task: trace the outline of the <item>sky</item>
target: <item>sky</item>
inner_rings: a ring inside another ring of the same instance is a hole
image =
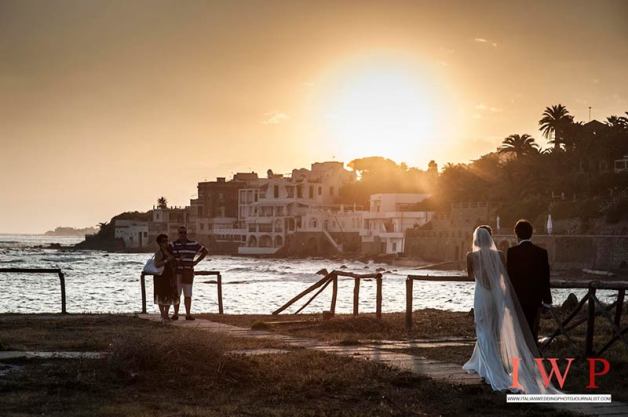
[[[286,173],[318,161],[334,160],[347,162],[358,157],[380,155],[424,169],[431,158],[440,163],[467,162],[495,149],[507,135],[529,133],[545,145],[537,125],[544,107],[562,102],[578,120],[599,119],[628,111],[628,1],[323,1],[230,0],[226,1],[94,0],[0,1],[0,233],[40,233],[58,226],[90,227],[123,211],[148,210],[162,194],[173,205],[184,206],[196,195],[196,182],[243,171]]]

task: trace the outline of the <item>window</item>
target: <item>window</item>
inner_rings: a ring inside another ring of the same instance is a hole
[[[318,188],[318,194],[319,196],[322,195],[322,188],[320,185]]]
[[[314,198],[314,188],[311,184],[309,187],[309,198],[312,199]]]
[[[204,223],[200,223],[200,230],[204,230],[204,225],[205,227]]]
[[[302,198],[303,196],[302,189],[302,185],[297,185],[297,198]]]
[[[275,199],[279,198],[279,187],[278,185],[274,185],[273,189],[274,191],[274,197]]]

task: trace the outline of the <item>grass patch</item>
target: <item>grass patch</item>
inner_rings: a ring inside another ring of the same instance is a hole
[[[206,386],[211,386],[228,381],[239,380],[238,376],[241,372],[239,361],[225,356],[226,339],[206,332],[192,331],[184,331],[176,333],[143,335],[131,335],[114,340],[110,348],[110,354],[107,360],[108,367],[113,373],[125,380],[150,379],[160,375],[169,375],[165,383],[171,380],[178,380],[183,387],[188,388],[200,383]]]
[[[162,367],[151,359],[144,362],[144,367],[123,359],[122,364],[130,363],[144,370],[145,376],[131,379],[120,375],[105,361],[49,361],[45,365],[29,363],[20,375],[0,381],[0,406],[5,416],[39,415],[73,417],[86,415],[97,416],[267,416],[290,417],[323,416],[369,417],[390,416],[484,416],[489,415],[512,416],[561,416],[568,415],[528,405],[506,405],[504,395],[494,393],[486,386],[462,387],[433,382],[427,378],[397,371],[379,364],[304,350],[287,354],[245,358],[222,357],[225,367],[238,370],[237,379],[225,378],[223,373],[194,366],[181,375],[169,366]]]
[[[251,324],[251,328],[252,330],[265,331],[269,331],[271,328],[272,327],[265,322],[263,321],[255,321]]]
[[[310,320],[305,323],[290,323],[279,326],[269,326],[268,330],[303,337],[307,337],[336,342],[346,339],[373,340],[403,340],[419,338],[474,337],[475,333],[473,319],[468,313],[447,311],[432,309],[424,309],[413,312],[413,329],[409,332],[405,331],[405,313],[387,313],[382,315],[382,320],[377,320],[374,314],[361,314],[357,317],[350,315],[337,315],[331,320],[322,320],[322,314],[290,315],[231,315],[203,314],[202,318],[243,327],[250,327],[253,323],[269,321],[289,321]]]
[[[120,334],[112,338],[107,325],[103,326],[104,335],[94,335],[95,339],[108,341],[109,358],[98,360],[55,360],[22,362],[23,368],[0,380],[0,408],[4,417],[39,415],[71,417],[84,416],[228,416],[271,416],[288,417],[327,416],[366,417],[385,416],[484,416],[489,415],[512,416],[547,416],[552,417],[568,415],[529,405],[506,405],[504,395],[493,393],[488,386],[453,386],[403,372],[372,362],[305,350],[298,350],[285,354],[244,357],[225,354],[230,349],[245,348],[243,339],[222,338],[196,330],[148,324],[140,332]],[[92,326],[90,332],[100,333],[98,326]],[[54,350],[50,341],[42,341]]]
[[[45,314],[41,315],[1,314],[0,319],[0,350],[35,351],[108,351],[115,340],[127,338],[146,339],[155,333],[165,338],[179,337],[190,332],[195,333],[200,332],[193,329],[184,329],[174,326],[166,326],[133,316],[115,315],[63,315]],[[222,338],[226,349],[281,348],[285,346],[279,342],[265,339],[244,339],[235,341],[235,338]]]

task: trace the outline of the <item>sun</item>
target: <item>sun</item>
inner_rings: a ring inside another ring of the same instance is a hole
[[[442,101],[430,80],[414,67],[406,65],[383,65],[371,64],[361,68],[354,68],[337,78],[328,92],[324,104],[322,123],[326,137],[333,142],[339,153],[354,157],[372,155],[379,155],[400,161],[417,160],[415,155],[434,146],[434,141],[441,133],[440,113],[442,109]]]

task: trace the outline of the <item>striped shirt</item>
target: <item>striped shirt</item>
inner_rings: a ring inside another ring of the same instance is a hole
[[[197,254],[205,250],[204,246],[197,242],[192,240],[181,240],[180,239],[173,241],[170,245],[170,250],[177,259],[177,271],[181,272],[185,270],[193,271],[194,265],[194,259]]]

